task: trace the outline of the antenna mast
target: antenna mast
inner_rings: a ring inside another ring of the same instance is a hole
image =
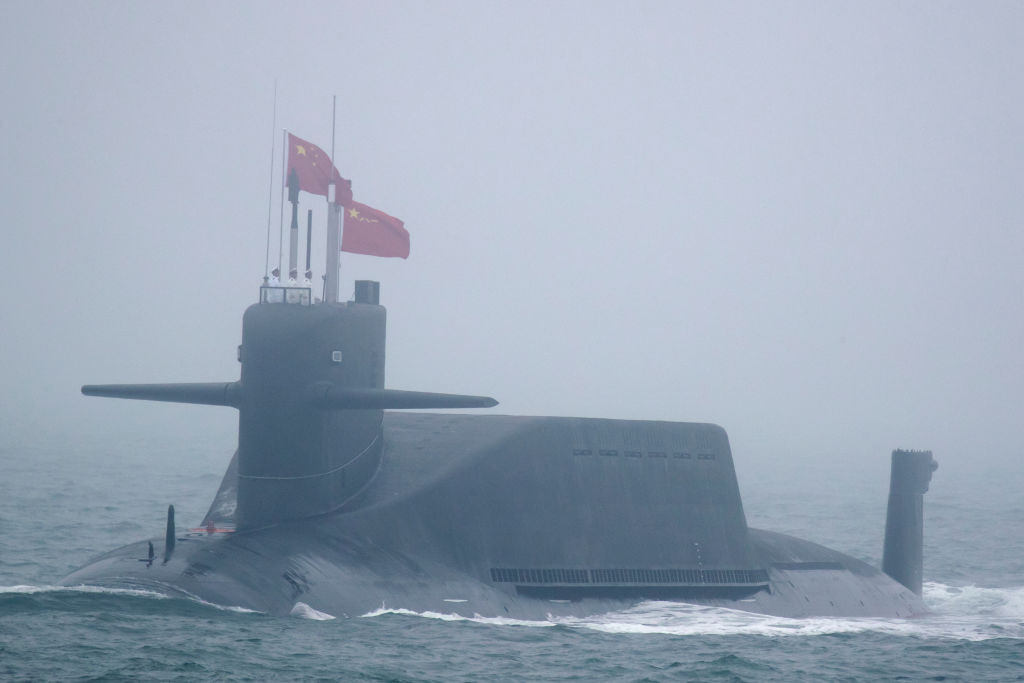
[[[274,178],[274,155],[276,143],[276,115],[277,93],[277,79],[274,80],[274,93],[271,152],[270,169],[270,179],[268,193],[268,210],[267,229],[266,250],[264,280],[264,284],[268,283],[269,268],[270,246],[272,215],[272,201]]]
[[[328,186],[327,204],[328,208],[327,243],[324,298],[325,303],[334,303],[338,301],[340,258],[340,231],[339,227],[341,206],[335,203],[337,189],[332,170],[331,181]],[[332,107],[332,131],[331,168],[334,169],[336,97],[334,95]]]
[[[292,211],[290,229],[290,240],[288,281],[289,286],[294,286],[297,281],[297,265],[298,231],[297,213],[299,186],[299,177],[293,167],[288,175],[287,182],[288,195],[289,201],[292,205]]]
[[[281,189],[280,212],[278,238],[278,244],[279,250],[277,267],[280,272],[283,264],[283,225],[286,179],[285,175],[288,155],[287,144],[287,129],[282,129],[282,172]]]

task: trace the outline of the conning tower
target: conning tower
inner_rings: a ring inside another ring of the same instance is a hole
[[[379,282],[357,280],[355,300],[344,303],[311,303],[309,287],[262,286],[259,303],[249,306],[243,317],[243,336],[237,353],[242,367],[239,382],[170,384],[86,385],[81,390],[87,395],[227,406],[239,409],[238,478],[236,525],[242,531],[327,513],[339,508],[371,480],[380,462],[382,410],[390,408],[459,408],[496,406],[496,400],[488,397],[384,389],[386,311],[379,303]]]
[[[261,288],[261,302],[248,307],[243,317],[242,343],[239,349],[243,400],[239,406],[237,523],[240,528],[260,527],[283,520],[296,519],[333,511],[368,482],[379,463],[381,408],[338,410],[316,405],[320,398],[349,389],[380,390],[384,387],[386,310],[379,304],[377,283],[359,282],[355,301],[349,303],[304,305],[305,297],[296,297],[299,303],[287,303],[286,295],[296,288]]]

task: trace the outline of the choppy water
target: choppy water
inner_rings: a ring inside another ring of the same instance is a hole
[[[394,604],[354,619],[336,618],[299,603],[287,618],[136,591],[54,587],[58,579],[101,551],[161,532],[166,504],[175,503],[180,524],[198,523],[214,493],[233,446],[223,435],[208,438],[148,439],[0,446],[0,679],[161,680],[227,679],[518,680],[1019,680],[1024,679],[1024,509],[1021,468],[1011,460],[982,467],[940,467],[926,501],[926,602],[935,614],[915,620],[849,619],[788,619],[654,601],[600,616],[529,621],[412,613]],[[786,464],[749,462],[736,455],[750,525],[801,535],[878,564],[888,472],[885,456],[855,467],[820,457]]]

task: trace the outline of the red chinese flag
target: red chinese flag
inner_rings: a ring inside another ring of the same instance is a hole
[[[407,258],[410,251],[410,234],[405,230],[403,221],[365,205],[352,201],[344,207],[344,226],[341,250],[352,253],[385,257],[396,257]]]
[[[351,181],[341,177],[337,169],[332,164],[327,154],[318,147],[289,133],[287,161],[289,172],[294,169],[299,179],[299,190],[327,197],[329,184],[332,178],[335,184],[335,203],[346,205],[352,201]]]

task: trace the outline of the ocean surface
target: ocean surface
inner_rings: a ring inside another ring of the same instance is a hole
[[[859,619],[788,619],[653,601],[592,617],[523,621],[411,612],[392,604],[355,618],[336,618],[299,603],[288,618],[142,592],[56,587],[62,577],[103,551],[162,533],[167,503],[175,504],[179,527],[198,525],[215,493],[234,446],[229,435],[181,435],[69,439],[43,433],[30,442],[0,439],[0,680],[296,680],[319,679],[410,681],[550,680],[666,681],[671,680],[1024,680],[1024,468],[1013,455],[973,464],[936,451],[940,466],[925,502],[926,536],[925,601],[934,614],[913,620]],[[888,481],[888,454],[848,463],[821,453],[780,463],[734,452],[749,525],[805,537],[879,565]]]

